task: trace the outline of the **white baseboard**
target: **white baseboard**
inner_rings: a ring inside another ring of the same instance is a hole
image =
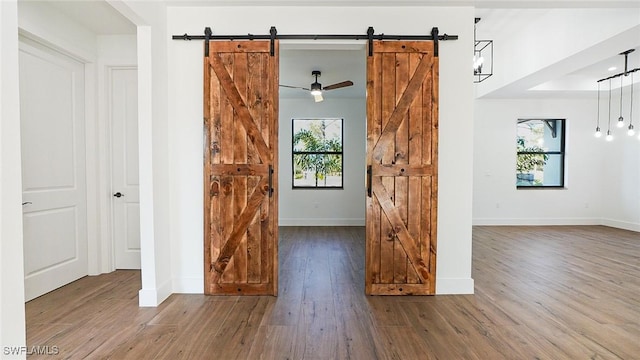
[[[365,226],[365,218],[279,218],[279,226]]]
[[[442,295],[465,294],[474,294],[474,280],[471,278],[436,278],[436,295]]]
[[[640,232],[640,224],[638,223],[634,223],[621,221],[610,219],[602,219],[601,221],[601,225],[617,228],[631,231]]]
[[[475,218],[472,222],[474,226],[526,226],[571,225],[602,225],[631,231],[640,232],[640,224],[631,222],[620,221],[612,219],[586,218]]]
[[[140,290],[139,291],[139,306],[142,307],[155,307],[158,305],[157,300],[157,291],[154,289],[142,289]]]
[[[484,226],[533,226],[556,225],[601,225],[601,219],[593,218],[475,218],[471,221],[473,225]]]
[[[167,281],[157,288],[147,289],[142,288],[139,292],[139,307],[156,307],[169,297],[172,294],[171,281]]]
[[[173,278],[173,293],[190,294],[204,294],[204,279],[201,277],[194,278],[188,277],[190,278]]]

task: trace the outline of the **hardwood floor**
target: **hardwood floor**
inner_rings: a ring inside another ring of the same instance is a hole
[[[473,275],[476,286],[476,295],[387,297],[364,296],[364,229],[355,227],[283,227],[280,232],[280,284],[278,297],[211,297],[200,295],[173,295],[157,308],[138,308],[137,294],[140,284],[140,272],[120,271],[95,277],[84,278],[26,304],[28,346],[57,346],[60,354],[41,358],[184,359],[601,359],[640,359],[640,234],[600,226],[557,227],[475,227],[473,233]]]

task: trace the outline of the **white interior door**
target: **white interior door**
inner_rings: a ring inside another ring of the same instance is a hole
[[[21,37],[19,61],[21,121],[21,148],[23,195],[25,297],[27,301],[73,281],[88,274],[85,152],[84,65],[68,56]]]
[[[138,174],[138,143],[137,98],[137,69],[132,67],[112,68],[110,72],[111,80],[110,100],[111,105],[110,114],[111,123],[112,169],[113,228],[115,265],[117,269],[140,269],[139,187]]]

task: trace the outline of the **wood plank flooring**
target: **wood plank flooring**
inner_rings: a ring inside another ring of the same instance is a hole
[[[475,227],[473,233],[473,276],[476,284],[475,295],[386,297],[364,295],[364,229],[356,227],[285,227],[280,229],[280,297],[251,297],[188,295],[173,295],[157,308],[138,308],[137,294],[140,284],[140,272],[121,271],[94,277],[86,277],[26,304],[28,346],[58,346],[58,356],[33,356],[29,358],[110,359],[499,359],[640,359],[640,233],[597,226],[556,226],[551,227]]]

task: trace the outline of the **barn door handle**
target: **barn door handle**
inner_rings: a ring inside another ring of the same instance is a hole
[[[372,196],[372,166],[370,165],[368,166],[367,167],[367,185],[366,183],[367,191],[367,196],[370,197]]]
[[[113,196],[119,198],[124,196],[125,195],[120,192],[115,192],[117,193],[113,194]]]
[[[269,197],[272,197],[274,191],[273,186],[273,172],[274,174],[273,166],[271,165],[269,165],[268,181],[268,185]]]

